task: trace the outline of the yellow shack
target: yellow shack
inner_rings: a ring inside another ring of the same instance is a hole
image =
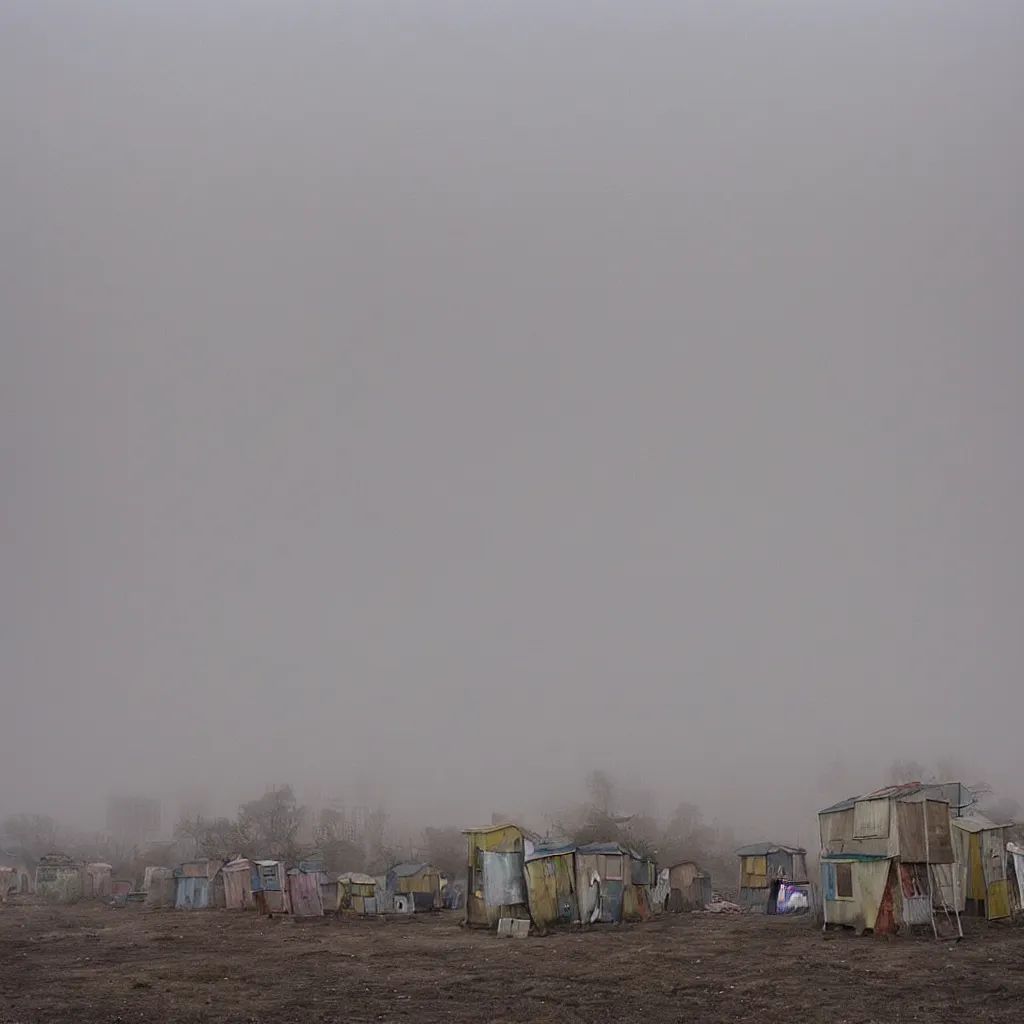
[[[991,921],[1010,917],[1005,829],[980,814],[971,814],[951,819],[954,850],[963,891],[963,911],[969,915],[984,917]]]
[[[517,825],[506,823],[462,831],[467,838],[467,886],[465,923],[471,927],[495,928],[502,917],[529,919],[529,914],[524,874],[525,838],[523,830]]]
[[[391,895],[404,894],[411,896],[416,912],[441,908],[441,890],[440,871],[434,866],[422,863],[401,863],[390,868],[386,877],[386,888]]]

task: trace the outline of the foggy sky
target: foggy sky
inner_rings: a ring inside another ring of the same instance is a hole
[[[592,766],[730,820],[740,837],[813,830],[817,807],[879,783],[891,760],[954,751],[1021,798],[1024,470],[1021,452],[1024,229],[1024,5],[1008,2],[567,3],[393,2],[7,2],[0,6],[0,338],[0,603],[0,812],[97,808],[111,789],[165,794],[206,787],[226,806],[276,781],[467,825],[576,794]],[[818,775],[839,757],[849,770],[831,791]]]

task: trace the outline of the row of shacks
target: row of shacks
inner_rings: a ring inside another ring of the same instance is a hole
[[[175,869],[147,868],[142,890],[147,905],[185,910],[217,909],[253,909],[265,915],[284,914],[306,917],[347,911],[362,916],[440,909],[443,904],[441,872],[427,864],[396,864],[382,877],[353,872],[338,874],[326,872],[318,860],[302,860],[289,869],[283,861],[237,858],[225,862],[202,859],[184,863]]]
[[[63,855],[44,856],[35,872],[34,891],[52,900],[105,899],[112,902],[139,901],[151,907],[183,910],[252,909],[268,915],[320,916],[325,913],[346,912],[361,916],[414,913],[443,908],[464,909],[470,925],[496,926],[500,917],[531,919],[541,928],[563,922],[605,923],[641,919],[664,910],[679,912],[703,908],[712,898],[710,876],[689,860],[658,872],[654,861],[616,842],[577,845],[569,842],[545,841],[515,825],[498,825],[466,832],[469,848],[468,899],[437,868],[425,863],[399,863],[380,876],[352,872],[329,874],[318,860],[302,860],[289,869],[283,861],[236,858],[226,860],[198,859],[181,863],[177,868],[147,867],[139,891],[130,882],[115,880],[109,864],[80,864]],[[30,891],[24,871],[11,870],[10,891]],[[0,873],[0,889],[6,893],[10,879]]]
[[[30,872],[27,861],[22,858],[0,858],[0,896],[35,893],[47,898],[65,902],[81,899],[124,900],[132,888],[131,882],[114,878],[112,865],[100,862],[82,863],[62,854],[49,854],[40,859],[34,870]]]
[[[666,910],[680,911],[703,908],[712,898],[710,877],[693,862],[682,862],[659,872],[654,860],[617,842],[578,845],[570,841],[542,840],[516,824],[506,823],[463,831],[467,839],[467,882],[465,922],[469,927],[496,928],[503,919],[530,921],[540,930],[562,924],[600,924],[643,919]]]
[[[176,868],[146,867],[140,890],[131,881],[115,879],[111,865],[104,863],[82,863],[60,853],[42,856],[33,872],[23,858],[0,853],[0,898],[13,894],[36,894],[51,901],[68,903],[80,900],[99,900],[114,903],[141,902],[149,906],[190,910],[221,908],[254,909],[263,913],[311,916],[344,911],[369,916],[379,913],[411,913],[451,906],[451,887],[445,890],[446,877],[430,864],[399,863],[384,875],[376,877],[352,872],[337,874],[326,872],[318,860],[302,860],[289,869],[283,861],[234,858],[228,860],[200,859],[184,862]]]
[[[961,913],[997,921],[1010,917],[1015,908],[1020,909],[1024,890],[1024,849],[1007,840],[1006,827],[975,813],[967,813],[973,798],[959,783],[922,784],[916,782],[888,787],[834,804],[818,813],[821,844],[821,880],[825,925],[842,925],[879,934],[892,934],[917,925],[930,926],[935,933],[962,934]]]

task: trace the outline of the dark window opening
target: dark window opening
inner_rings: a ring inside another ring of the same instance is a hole
[[[848,863],[840,863],[835,865],[836,881],[836,893],[838,898],[853,898],[852,865]]]

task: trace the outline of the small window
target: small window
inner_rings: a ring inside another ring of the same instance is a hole
[[[836,890],[836,897],[840,899],[853,899],[852,865],[849,863],[837,863],[835,866]]]

